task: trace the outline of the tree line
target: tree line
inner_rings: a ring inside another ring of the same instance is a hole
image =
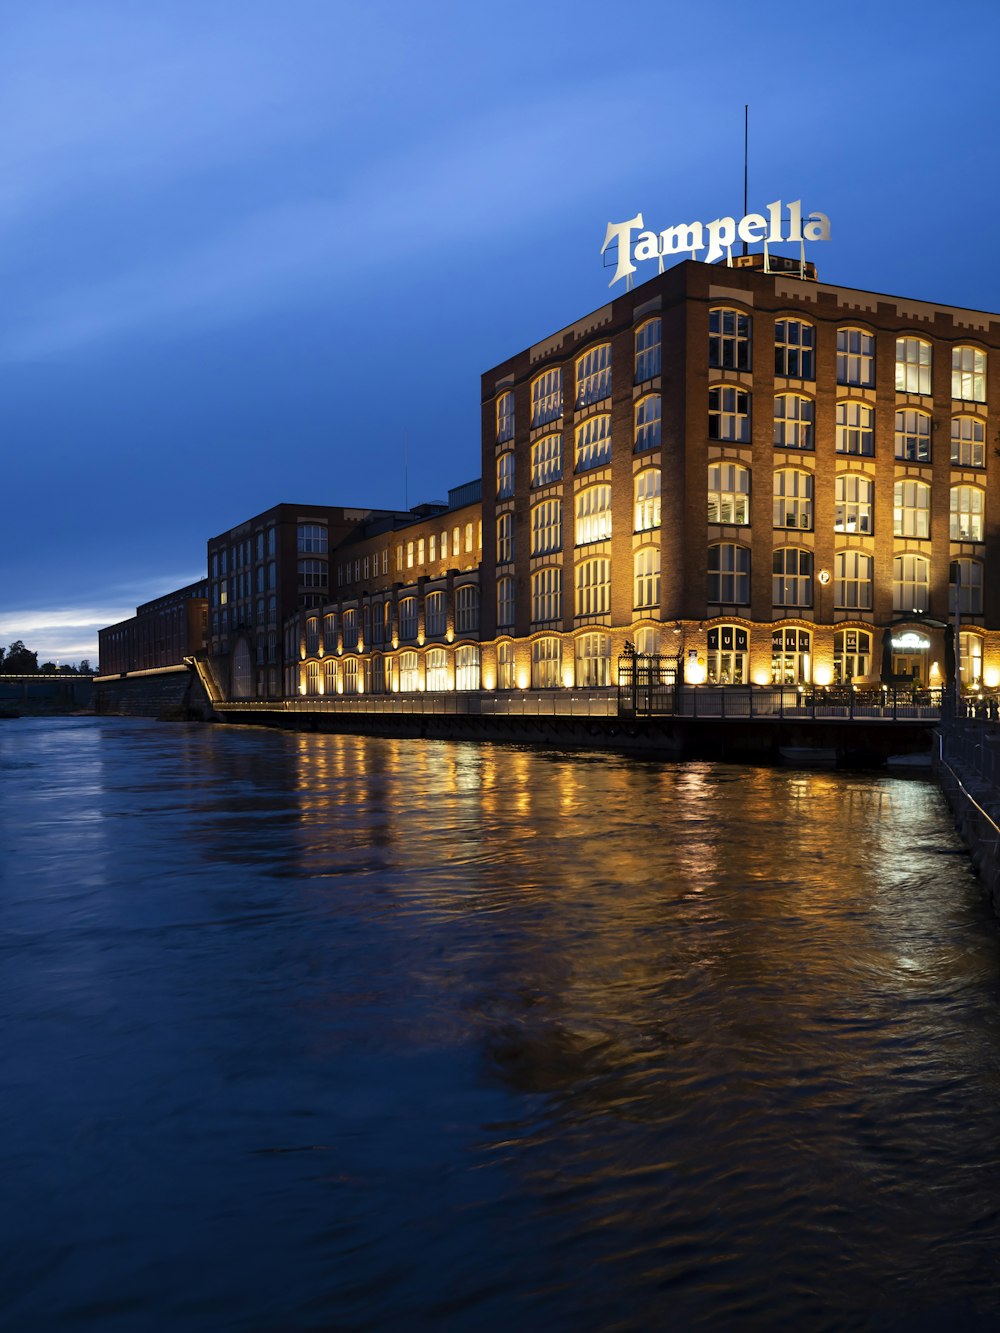
[[[59,665],[49,660],[39,665],[37,652],[29,649],[22,640],[16,640],[5,648],[0,644],[0,674],[57,674],[94,675],[95,671],[88,658],[82,659],[78,667],[67,664]]]

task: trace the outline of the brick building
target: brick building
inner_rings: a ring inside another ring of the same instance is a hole
[[[185,658],[204,651],[207,643],[208,587],[206,581],[199,581],[137,607],[135,616],[99,631],[99,648],[100,674],[107,675],[151,669],[181,664]]]

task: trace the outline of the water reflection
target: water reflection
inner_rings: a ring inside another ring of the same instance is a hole
[[[933,1327],[990,1320],[1000,1286],[997,931],[932,785],[884,778],[691,765],[481,746],[102,721],[23,721],[0,731],[0,809],[3,813],[0,982],[10,1041],[0,1073],[0,1151],[10,1199],[0,1260],[0,1310],[10,1327],[174,1328],[456,1327],[590,1328],[699,1327]]]

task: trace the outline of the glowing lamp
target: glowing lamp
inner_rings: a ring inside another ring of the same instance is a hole
[[[483,675],[483,687],[486,691],[491,692],[495,689],[495,678],[489,673]]]
[[[983,680],[987,688],[996,688],[1000,683],[1000,670],[994,667],[985,668]]]
[[[831,667],[825,666],[817,666],[814,671],[814,682],[817,686],[824,687],[830,685],[832,681],[832,672]]]
[[[769,672],[765,669],[758,669],[753,676],[753,682],[758,685],[763,686],[770,684],[771,680]]]
[[[566,688],[572,688],[574,683],[574,672],[572,666],[568,666],[563,669],[563,686]]]
[[[700,663],[689,663],[685,670],[685,679],[686,683],[695,685],[704,683],[707,677],[707,673],[705,667]]]
[[[529,679],[525,672],[518,673],[517,680],[518,688],[523,691],[528,689]]]

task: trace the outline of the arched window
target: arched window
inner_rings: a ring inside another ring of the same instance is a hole
[[[418,656],[416,652],[407,651],[400,653],[397,660],[398,664],[398,687],[401,692],[415,692],[419,686],[419,673]]]
[[[455,689],[461,691],[475,691],[481,689],[481,666],[480,649],[478,645],[462,645],[455,650],[455,670],[456,674]]]
[[[707,637],[707,679],[709,683],[718,685],[745,684],[749,683],[748,654],[748,635],[746,629],[738,626],[722,625],[709,630]]]
[[[714,605],[744,605],[749,604],[750,552],[748,548],[731,543],[718,543],[709,546],[707,561],[707,601]]]
[[[369,659],[368,670],[368,688],[370,692],[380,694],[385,692],[386,687],[384,658],[378,654]]]
[[[952,398],[972,402],[984,403],[986,399],[986,353],[977,348],[968,346],[956,346],[952,352]]]
[[[813,400],[802,395],[787,393],[774,396],[774,447],[810,450],[814,449],[814,426],[815,406]]]
[[[897,480],[894,484],[893,530],[895,536],[925,539],[930,537],[930,485],[912,478]]]
[[[983,638],[978,634],[970,632],[961,632],[959,636],[960,648],[960,671],[961,683],[966,686],[981,684],[983,671]]]
[[[931,457],[931,418],[928,413],[914,409],[900,409],[895,412],[895,458],[904,461],[923,463],[929,462]]]
[[[536,556],[555,552],[562,549],[562,532],[561,528],[562,510],[562,501],[557,499],[543,501],[534,505],[531,510],[531,555]]]
[[[915,337],[900,337],[896,339],[895,386],[896,392],[931,395],[932,352],[930,343]]]
[[[775,607],[811,607],[813,599],[812,575],[813,571],[813,556],[811,551],[793,547],[780,547],[773,552],[772,602]]]
[[[811,631],[785,626],[772,632],[772,683],[787,686],[809,683],[811,679]]]
[[[535,378],[531,387],[532,412],[531,417],[531,427],[535,428],[559,419],[562,415],[562,375],[561,368],[555,368],[547,371]]]
[[[949,582],[949,611],[953,616],[957,607],[961,615],[979,615],[983,613],[983,562],[973,559],[964,558],[950,561]]]
[[[979,542],[983,540],[984,524],[984,492],[979,487],[969,486],[952,486],[950,494],[950,540],[955,541],[968,541]]]
[[[840,328],[837,333],[837,382],[841,385],[861,387],[874,387],[874,357],[875,349],[874,338],[870,333],[858,328]]]
[[[738,310],[718,307],[709,311],[709,367],[719,369],[751,371],[751,321],[750,316]]]
[[[611,390],[611,343],[604,343],[590,349],[577,359],[575,367],[576,375],[576,400],[575,405],[578,410],[600,401],[610,396]]]
[[[870,535],[873,530],[873,482],[868,478],[858,474],[840,473],[835,478],[835,512],[834,531]]]
[[[514,495],[514,468],[515,456],[513,451],[509,450],[500,454],[497,459],[497,477],[496,498],[500,500],[509,498]]]
[[[516,686],[515,651],[514,644],[508,640],[499,644],[497,651],[497,690],[513,690]]]
[[[507,390],[498,395],[496,403],[496,421],[497,425],[496,438],[498,443],[506,442],[514,438],[514,426],[515,422],[514,409],[514,392]]]
[[[551,637],[534,640],[531,649],[531,688],[536,689],[559,688],[562,684],[562,644],[560,639]]]
[[[872,582],[873,560],[870,554],[849,550],[837,552],[835,556],[834,597],[834,608],[841,610],[870,610],[872,606]]]
[[[429,638],[444,635],[447,628],[447,620],[446,597],[444,591],[434,591],[427,594],[425,601],[425,611],[426,633]]]
[[[511,628],[515,622],[515,584],[512,576],[506,575],[497,580],[497,623],[499,628]]]
[[[636,384],[641,384],[661,374],[661,319],[657,317],[647,321],[637,328],[635,334],[635,370],[634,379]]]
[[[813,525],[813,477],[811,473],[795,469],[780,469],[775,471],[773,481],[773,527],[780,529],[812,530]]]
[[[513,560],[513,543],[514,515],[508,511],[497,516],[496,530],[497,542],[497,565],[509,563]]]
[[[607,615],[610,610],[610,560],[606,558],[598,558],[581,562],[576,566],[575,589],[575,616],[580,617]]]
[[[576,427],[575,435],[576,471],[579,472],[607,464],[611,461],[611,444],[610,415],[606,413],[598,413],[586,419]]]
[[[728,385],[714,385],[709,388],[709,404],[708,435],[711,440],[735,443],[750,443],[750,395],[747,390]]]
[[[399,602],[399,636],[401,640],[412,640],[417,637],[418,629],[418,620],[417,599],[413,596],[403,597]],[[346,618],[345,612],[345,650],[347,649]]]
[[[463,584],[455,590],[455,629],[457,634],[466,634],[478,633],[479,627],[479,587],[475,584]]]
[[[328,696],[334,696],[337,692],[337,672],[338,664],[336,658],[327,658],[324,662],[324,676],[323,693]]]
[[[562,619],[562,569],[556,566],[550,566],[537,571],[531,575],[531,619],[533,623],[543,623]]]
[[[345,651],[355,651],[358,646],[358,616],[356,607],[344,611],[342,616],[343,646]],[[414,608],[416,603],[414,598]]]
[[[603,634],[587,634],[579,637],[575,643],[576,666],[575,678],[577,687],[588,688],[607,687],[610,683],[610,637]]]
[[[660,607],[660,587],[661,553],[659,547],[640,547],[634,554],[634,607],[638,610],[649,610]]]
[[[636,401],[634,412],[634,451],[639,452],[659,448],[661,443],[661,399],[659,394],[650,394]]]
[[[750,470],[741,464],[729,462],[709,463],[707,492],[708,510],[708,523],[716,524],[748,525],[750,520],[749,501],[751,476]]]
[[[929,603],[929,562],[925,556],[910,553],[894,556],[893,567],[893,611],[906,613],[927,611]]]
[[[360,693],[360,676],[358,666],[358,659],[354,657],[348,657],[343,660],[341,668],[342,690],[344,695],[355,695]]]
[[[426,685],[427,691],[442,691],[448,689],[449,685],[448,677],[447,656],[446,650],[442,648],[432,648],[427,652],[425,661]]]
[[[839,453],[869,456],[874,455],[874,413],[872,408],[866,404],[851,400],[843,400],[836,404],[836,427],[835,431],[836,451]]]
[[[654,627],[641,627],[635,631],[634,640],[636,651],[639,656],[656,656],[659,652],[659,639],[658,630]]]
[[[854,629],[844,629],[836,632],[834,636],[834,680],[836,684],[847,684],[856,678],[868,676],[871,666],[871,634],[865,631]]]
[[[561,479],[562,473],[562,436],[558,434],[551,434],[543,437],[531,446],[531,487],[545,486]],[[446,535],[442,540],[442,556],[447,556]]]
[[[951,463],[956,466],[976,468],[985,467],[985,422],[978,418],[963,415],[953,417],[951,424]]]
[[[659,468],[646,468],[634,475],[634,532],[653,531],[661,526],[661,472]]]
[[[318,653],[319,639],[319,622],[318,618],[314,616],[310,616],[306,622],[306,653],[310,656],[314,656]]]
[[[314,661],[308,661],[306,671],[306,679],[307,687],[306,691],[308,695],[319,695],[322,691],[322,687],[319,662]]]
[[[575,515],[575,544],[579,546],[592,542],[607,540],[611,535],[612,516],[611,505],[611,485],[600,484],[586,487],[577,493]]]
[[[813,324],[795,319],[784,319],[775,321],[775,374],[782,377],[815,380],[815,332]]]

